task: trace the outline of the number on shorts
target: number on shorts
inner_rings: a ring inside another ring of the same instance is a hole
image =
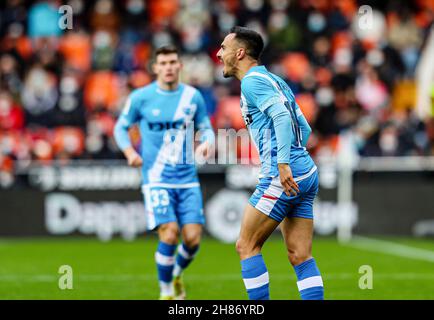
[[[151,190],[151,199],[152,207],[167,206],[169,205],[169,195],[167,190],[163,189],[158,189],[160,190]]]

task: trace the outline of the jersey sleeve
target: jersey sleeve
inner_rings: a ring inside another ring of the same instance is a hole
[[[291,117],[289,112],[283,103],[275,103],[267,108],[264,113],[272,119],[276,138],[277,146],[277,162],[289,164],[290,160],[290,156],[292,136],[293,135],[292,130]]]
[[[278,91],[269,80],[263,77],[255,75],[256,76],[249,76],[245,77],[242,81],[241,86],[242,93],[246,99],[248,104],[259,108],[262,113],[269,107],[274,104],[278,103],[282,103],[282,99]]]
[[[122,151],[131,146],[130,136],[129,138],[128,130],[131,126],[139,121],[141,117],[138,108],[138,103],[137,98],[134,92],[130,94],[125,104],[124,108],[115,125],[114,130],[114,137],[116,142],[118,146]]]
[[[295,107],[297,119],[301,132],[302,137],[301,139],[301,143],[303,147],[306,147],[307,143],[307,142],[312,131],[312,130],[301,110],[297,103],[296,104],[296,109]]]
[[[215,139],[215,135],[209,118],[207,112],[206,104],[203,98],[201,92],[197,91],[194,97],[194,101],[197,106],[196,112],[194,118],[194,123],[195,129],[200,132],[200,142],[202,143],[206,141],[213,145]]]

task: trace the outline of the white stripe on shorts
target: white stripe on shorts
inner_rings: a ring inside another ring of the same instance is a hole
[[[272,199],[266,198],[262,196],[256,205],[255,208],[267,215],[270,214],[275,204],[280,197],[284,191],[282,186],[280,182],[280,178],[279,176],[273,177],[267,189],[265,190],[263,195],[273,196],[278,199]],[[318,169],[315,165],[309,172],[301,176],[294,178],[294,181],[298,182],[305,179],[309,177]]]
[[[269,283],[269,276],[268,272],[266,272],[261,275],[257,277],[253,278],[243,279],[246,289],[253,289],[258,288],[268,283]]]
[[[301,176],[294,178],[294,181],[298,182],[299,181],[303,180],[311,176],[317,169],[317,168],[315,165],[309,172]]]
[[[300,291],[314,287],[322,287],[323,285],[322,277],[320,276],[314,276],[312,277],[306,278],[302,280],[297,282],[298,290]]]
[[[147,228],[150,230],[154,229],[156,225],[155,216],[153,210],[153,208],[151,202],[150,190],[149,186],[144,185],[142,186],[142,190],[145,200],[145,210],[147,219],[146,224],[147,222]]]
[[[268,216],[271,212],[278,199],[272,199],[261,197],[255,207],[257,209]]]
[[[268,187],[264,192],[263,196],[264,195],[275,197],[277,199],[271,199],[261,196],[260,200],[257,203],[255,207],[257,209],[263,213],[267,215],[269,215],[278,199],[282,194],[283,193],[283,189],[281,185],[278,177],[274,177],[276,178],[273,178]]]

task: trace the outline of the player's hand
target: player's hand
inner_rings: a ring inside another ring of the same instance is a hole
[[[212,145],[208,142],[206,141],[202,143],[196,148],[196,156],[197,156],[205,160],[206,160],[211,156],[212,152]]]
[[[143,162],[143,161],[140,155],[131,147],[129,148],[127,148],[124,152],[124,154],[127,160],[129,166],[135,167],[139,167],[142,166]]]
[[[297,183],[294,181],[291,169],[289,165],[287,164],[279,163],[278,166],[281,185],[283,186],[285,194],[286,193],[290,198],[292,194],[293,195],[295,196],[299,192],[299,188]]]

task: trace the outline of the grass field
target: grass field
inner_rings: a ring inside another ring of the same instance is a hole
[[[155,237],[147,236],[131,242],[119,240],[103,243],[96,240],[79,238],[61,239],[0,239],[0,299],[158,299],[156,267],[154,263]],[[434,239],[423,240],[390,238],[379,240],[360,238],[342,246],[331,238],[315,238],[313,252],[323,276],[326,299],[434,299]],[[199,254],[185,274],[188,299],[246,299],[246,293],[241,278],[239,262],[233,244],[225,244],[208,238],[203,241]],[[263,252],[270,276],[270,294],[272,299],[299,299],[293,269],[287,261],[285,250],[280,238],[273,235],[265,245]],[[61,265],[70,265],[73,269],[73,290],[60,290],[58,286],[59,277],[58,270]],[[360,265],[370,265],[373,270],[373,289],[360,290],[359,285],[359,269]]]

